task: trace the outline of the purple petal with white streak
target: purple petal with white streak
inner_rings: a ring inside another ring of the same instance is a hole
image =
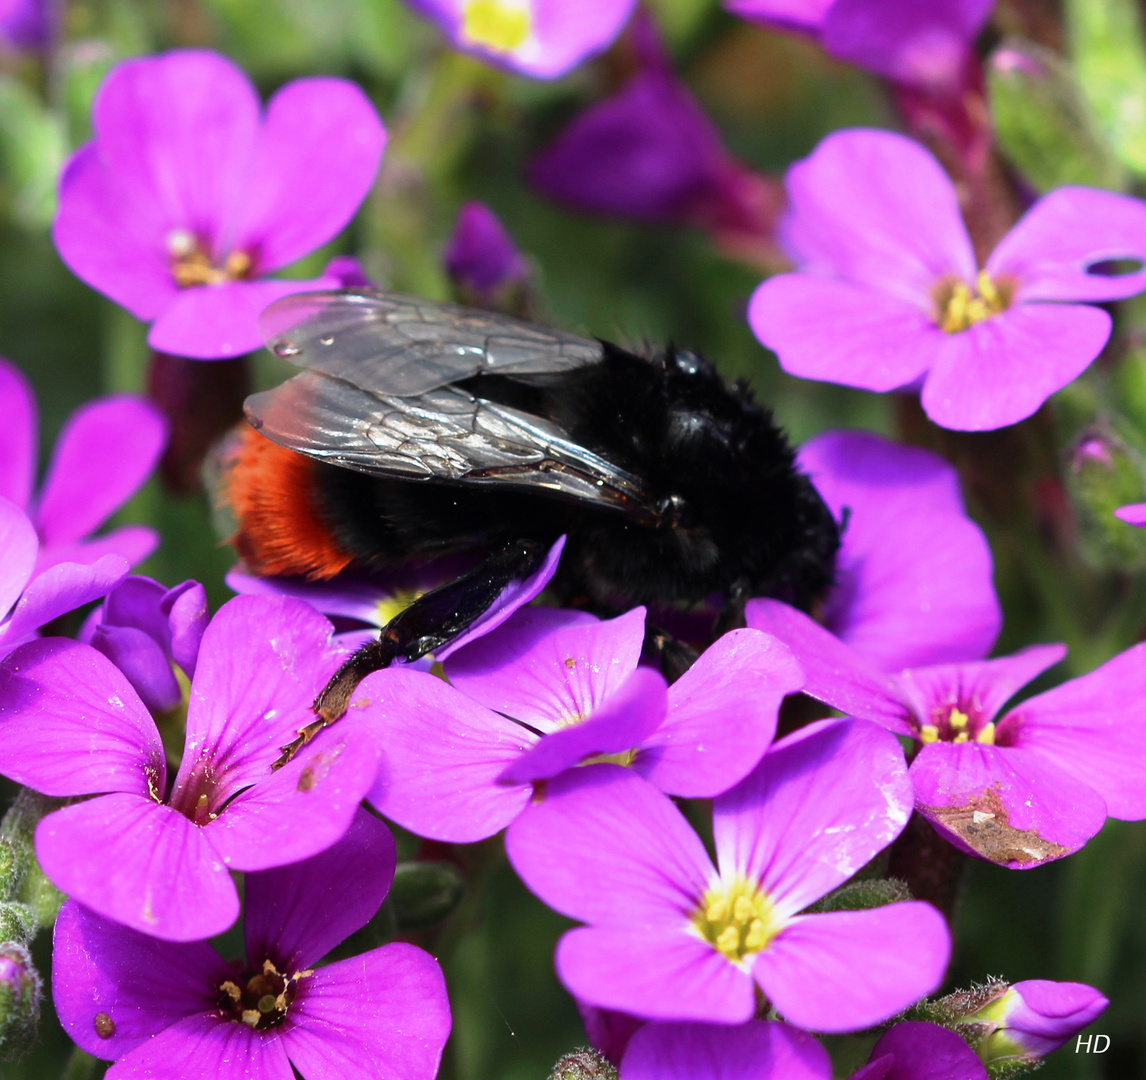
[[[170,941],[192,941],[220,934],[233,924],[239,913],[239,899],[227,868],[197,826],[176,811],[149,798],[131,794],[111,794],[65,807],[43,818],[36,830],[36,854],[45,873],[57,887],[97,913],[143,933]]]
[[[736,784],[754,768],[774,738],[780,705],[785,695],[797,692],[803,686],[804,673],[789,650],[777,638],[744,627],[723,635],[668,689],[668,712],[661,726],[644,740],[632,764],[633,770],[669,794],[689,798],[712,798]]]
[[[633,1038],[623,1060],[621,1071],[624,1080],[832,1080],[831,1058],[821,1044],[809,1034],[782,1023],[752,1020],[745,1024],[737,1026],[686,1023],[653,1023],[645,1025]]]
[[[555,963],[561,983],[575,996],[599,1007],[630,1012],[654,1020],[690,1020],[734,1024],[750,1019],[754,1010],[754,993],[751,977],[696,934],[690,933],[686,916],[682,912],[678,926],[639,924],[583,927],[566,932],[558,944]]]
[[[989,861],[1024,870],[1067,855],[1080,848],[1101,829],[1107,816],[1106,802],[1092,787],[1037,750],[969,743],[939,742],[924,746],[911,765],[910,774],[915,790],[917,809],[944,836],[961,849]]]
[[[914,729],[892,681],[858,653],[798,610],[781,602],[767,599],[755,599],[746,605],[746,620],[749,626],[769,633],[787,645],[804,671],[805,681],[802,692],[857,718],[873,720],[897,734],[912,735]]]
[[[358,689],[370,702],[369,710],[383,754],[376,782],[367,799],[380,813],[421,836],[464,844],[497,834],[525,808],[532,794],[531,784],[503,785],[497,781],[506,766],[533,745],[537,736],[510,720],[488,710],[430,674],[391,668],[368,677]]]
[[[593,755],[620,753],[638,747],[660,727],[665,717],[668,699],[667,684],[660,672],[647,668],[637,668],[619,688],[601,703],[588,719],[548,733],[524,754],[514,760],[499,777],[501,783],[532,782],[549,779]]]
[[[724,878],[735,872],[761,884],[782,918],[794,915],[850,878],[904,829],[913,807],[912,789],[902,751],[895,737],[869,721],[831,720],[811,724],[776,744],[742,783],[713,802],[713,829],[718,862]]]
[[[391,886],[396,862],[395,843],[386,825],[360,808],[345,836],[327,850],[311,858],[279,868],[249,874],[245,880],[244,900],[245,906],[244,931],[248,961],[257,968],[268,957],[280,971],[298,971],[311,966],[375,916]]]
[[[440,968],[429,954],[407,943],[393,943],[364,954],[328,965],[305,977],[302,990],[292,1007],[291,1016],[298,1021],[284,1029],[283,1042],[291,1061],[307,1080],[342,1080],[350,1076],[393,1078],[397,1080],[433,1080],[452,1024],[445,983]]]
[[[753,976],[779,1013],[791,1023],[808,1030],[831,1033],[861,1030],[890,1018],[939,987],[943,979],[952,947],[944,917],[930,903],[907,901],[867,910],[834,912],[800,917],[786,927],[753,962]]]
[[[688,925],[688,916],[717,875],[700,840],[673,803],[649,783],[618,765],[600,764],[567,771],[546,786],[544,799],[529,806],[507,831],[505,851],[524,883],[551,908],[582,921],[622,926],[659,924],[683,932]]]
[[[67,1033],[81,1048],[98,1057],[116,1060],[190,1014],[216,1009],[220,983],[235,976],[231,968],[207,942],[179,943],[164,941],[103,918],[72,900],[62,907],[54,928],[52,1002]],[[94,1019],[102,1011],[115,1024],[113,1033],[105,1038],[96,1033]]]
[[[17,782],[52,796],[73,796],[118,791],[141,797],[162,796],[166,774],[164,752],[155,724],[124,676],[109,660],[87,645],[60,639],[44,639],[21,646],[0,665],[0,772]]]

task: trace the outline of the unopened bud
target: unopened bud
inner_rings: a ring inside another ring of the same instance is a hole
[[[64,800],[54,799],[24,788],[17,796],[0,822],[0,901],[13,903],[29,914],[39,928],[52,925],[65,897],[44,875],[35,856],[34,847],[35,828],[44,815],[64,805]],[[0,931],[0,940],[22,935],[9,935]]]
[[[1021,39],[1009,39],[992,53],[986,67],[991,109],[996,135],[1001,151],[1035,189],[1042,193],[1066,184],[1080,184],[1122,190],[1127,186],[1127,175],[1101,130],[1072,69],[1055,52]]]
[[[12,1060],[29,1050],[35,1041],[42,993],[42,981],[32,962],[31,955],[24,945],[14,942],[0,942],[0,1060]]]
[[[1138,445],[1138,438],[1127,426],[1110,419],[1086,431],[1077,439],[1069,458],[1066,482],[1077,515],[1081,553],[1090,564],[1103,568],[1132,569],[1146,564],[1146,532],[1129,527],[1114,516],[1116,510],[1128,504],[1141,502],[1146,491],[1146,455]]]
[[[550,1074],[549,1080],[618,1080],[618,1070],[602,1055],[595,1050],[588,1048],[583,1048],[563,1056],[556,1064]]]
[[[398,929],[404,931],[424,928],[440,923],[455,911],[464,891],[464,885],[460,871],[452,863],[420,861],[398,863],[388,900],[393,909]]]

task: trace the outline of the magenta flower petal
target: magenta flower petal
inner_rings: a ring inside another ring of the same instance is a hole
[[[1039,675],[1063,659],[1067,651],[1064,645],[1051,644],[1029,647],[1013,655],[980,662],[936,666],[905,671],[891,678],[901,698],[923,723],[927,723],[938,709],[954,705],[973,712],[985,722],[994,717],[1013,695]]]
[[[808,726],[776,744],[746,780],[713,802],[713,828],[718,863],[726,874],[729,867],[760,884],[782,917],[794,915],[847,880],[902,832],[912,811],[913,793],[902,751],[894,736],[868,721],[825,720]]]
[[[800,447],[799,461],[838,520],[847,519],[836,563],[836,587],[829,599],[825,621],[834,634],[885,671],[930,664],[979,659],[988,653],[1001,627],[1001,610],[993,588],[991,551],[981,530],[965,514],[957,471],[941,457],[920,448],[895,444],[867,431],[833,431],[819,436]]]
[[[943,276],[952,274],[973,282],[977,266],[952,184],[935,158],[918,143],[892,132],[852,128],[827,136],[809,157],[791,167],[787,181],[792,207],[785,241],[805,272],[837,276],[916,306],[924,314],[930,313],[930,290]],[[846,200],[839,199],[842,191],[849,193]]]
[[[973,42],[986,23],[996,0],[932,0],[922,5],[913,0],[834,0],[823,21],[820,36],[823,47],[832,55],[896,82],[951,90],[957,86]]]
[[[152,319],[179,295],[162,240],[174,226],[172,216],[179,207],[173,206],[169,214],[158,200],[145,167],[137,163],[129,177],[109,170],[98,146],[91,144],[76,151],[61,175],[59,208],[53,225],[53,239],[63,260],[76,275],[143,320]]]
[[[34,478],[38,437],[37,426],[38,412],[30,383],[20,370],[7,359],[0,357],[0,416],[4,416],[4,423],[0,428],[0,498],[9,500],[21,509],[28,507]],[[0,601],[0,611],[8,610]]]
[[[746,614],[748,625],[776,636],[790,648],[805,673],[803,693],[829,704],[847,714],[876,721],[897,734],[914,734],[914,729],[907,719],[905,709],[888,677],[868,663],[853,650],[801,612],[778,601],[759,599],[747,603]]]
[[[373,951],[322,967],[307,977],[305,991],[291,1008],[299,1022],[284,1029],[282,1041],[292,1063],[307,1080],[340,1080],[352,1076],[383,1076],[403,1080],[434,1080],[451,1024],[445,982],[438,964],[427,952],[405,943],[393,943]]]
[[[499,627],[517,611],[538,596],[555,574],[567,539],[563,534],[550,548],[540,566],[525,579],[511,582],[489,608],[463,632],[434,653],[435,659],[442,663],[454,653],[475,640]]]
[[[989,1080],[986,1067],[964,1039],[952,1031],[933,1023],[907,1021],[896,1024],[879,1039],[872,1051],[869,1064],[853,1075],[852,1080]]]
[[[226,867],[197,827],[176,810],[136,794],[112,794],[65,807],[43,818],[36,830],[36,854],[45,872],[56,886],[97,913],[148,935],[174,941],[189,941],[213,936],[226,930],[239,917],[239,899]]]
[[[456,843],[472,842],[498,833],[526,807],[532,794],[531,784],[504,785],[497,782],[505,767],[536,742],[535,734],[478,704],[434,676],[421,672],[390,669],[365,679],[358,692],[370,701],[370,717],[376,723],[383,756],[376,783],[367,798],[381,814],[419,835]]]
[[[0,773],[43,793],[56,796],[125,792],[143,798],[162,797],[166,774],[164,753],[155,724],[123,675],[105,657],[87,645],[61,639],[44,639],[21,646],[0,665]]]
[[[1034,413],[1048,397],[1082,373],[1107,344],[1112,323],[1108,313],[1088,305],[1019,304],[962,332],[948,335],[933,331],[941,343],[920,396],[925,413],[936,423],[953,430],[988,430],[1016,423]]]
[[[807,1033],[781,1023],[753,1020],[738,1026],[685,1023],[653,1023],[645,1025],[631,1040],[621,1065],[625,1080],[831,1080],[832,1068],[829,1054],[818,1041]]]
[[[149,1080],[170,1075],[172,1061],[179,1062],[179,1080],[218,1080],[223,1077],[241,1077],[245,1080],[294,1080],[294,1073],[286,1056],[284,1039],[273,1035],[269,1038],[244,1024],[234,1022],[215,1009],[205,1010],[180,1021],[137,1048],[111,1066],[105,1075],[105,1080]]]
[[[774,637],[749,629],[736,629],[720,637],[668,690],[668,713],[660,727],[643,741],[631,768],[666,793],[688,798],[710,798],[730,789],[753,769],[775,736],[779,707],[784,697],[801,689],[805,677],[789,650]]]
[[[822,1032],[840,1032],[864,1029],[891,1017],[939,987],[950,956],[950,938],[944,918],[931,904],[908,901],[868,910],[835,912],[802,917],[785,927],[765,951],[756,957],[752,972],[765,994],[784,1018],[799,1027]]]
[[[14,608],[8,621],[0,630],[0,635],[9,647],[31,636],[34,631],[62,615],[105,595],[118,585],[128,574],[130,566],[119,554],[101,556],[93,565],[63,563],[49,567],[33,578]]]
[[[559,941],[555,963],[562,983],[573,995],[600,1007],[638,1014],[650,1019],[691,1020],[733,1024],[750,1020],[754,1010],[754,993],[751,978],[701,938],[685,931],[683,915],[680,929],[664,926],[615,926],[595,925],[571,930]]]
[[[203,827],[203,833],[228,866],[249,871],[258,871],[310,858],[342,838],[354,820],[356,809],[375,781],[379,769],[373,727],[354,717],[345,719],[332,729],[321,733],[286,766],[270,774],[267,750],[276,755],[275,744],[260,743],[258,757],[252,756],[251,764],[260,759],[263,774],[253,773],[258,782],[234,796],[220,815]]]
[[[258,330],[258,318],[271,303],[287,295],[331,288],[337,284],[332,278],[322,278],[304,280],[237,281],[182,290],[157,316],[148,336],[148,344],[155,350],[205,360],[234,356],[257,350],[263,345]]]
[[[53,1003],[66,1032],[81,1048],[98,1057],[116,1060],[189,1014],[213,1008],[221,981],[234,977],[230,966],[205,942],[174,943],[145,935],[100,916],[71,900],[60,911],[54,928]],[[97,1034],[94,1021],[98,1013],[105,1013],[115,1030],[104,1038]]]
[[[548,733],[529,750],[510,764],[498,778],[503,783],[538,781],[547,779],[593,755],[621,753],[636,748],[659,728],[665,716],[668,698],[666,681],[660,673],[650,668],[638,668],[588,719]]]
[[[39,544],[35,529],[25,513],[17,506],[4,497],[0,497],[0,624],[21,595],[32,576]]]
[[[1000,1023],[1000,1029],[990,1036],[988,1052],[993,1060],[1006,1060],[1013,1057],[1029,1060],[1045,1056],[1064,1044],[1104,1013],[1110,1002],[1098,991],[1087,984],[1044,980],[1028,980],[1014,984],[1004,996],[1005,1007],[990,1019]],[[984,1012],[992,1012],[990,1004]]]
[[[1048,194],[1033,206],[991,254],[985,269],[993,276],[1010,276],[1018,282],[1017,303],[1032,300],[1074,300],[1103,301],[1130,297],[1146,287],[1146,202],[1118,193],[1082,187],[1062,187]],[[1140,266],[1135,272],[1114,275],[1103,273],[1101,264],[1119,259],[1135,260]]]
[[[280,972],[302,970],[316,962],[374,917],[389,890],[397,861],[393,836],[382,822],[360,809],[342,840],[306,861],[247,875],[245,881],[244,900],[245,906],[244,931],[247,957],[271,958]]]
[[[1119,519],[1130,524],[1141,527],[1146,527],[1146,503],[1140,503],[1127,505],[1119,508],[1114,511],[1114,515]]]
[[[97,528],[143,484],[155,465],[167,439],[167,424],[156,406],[138,397],[120,395],[92,401],[73,413],[59,436],[36,511],[37,528],[45,545],[79,540]]]
[[[343,79],[313,78],[292,81],[269,100],[254,156],[255,164],[243,195],[243,218],[236,226],[235,249],[257,251],[260,271],[269,272],[297,260],[338,234],[348,223],[374,183],[386,141],[386,132],[374,108],[359,87]]]
[[[1026,869],[1076,851],[1101,829],[1107,815],[1107,804],[1094,788],[1038,752],[1011,747],[989,746],[972,742],[960,744],[941,742],[924,746],[911,765],[910,774],[915,790],[917,809],[946,838],[962,850],[1016,869]]]
[[[785,371],[800,377],[825,380],[879,392],[896,389],[914,382],[933,364],[944,339],[927,311],[915,302],[846,281],[801,274],[783,274],[764,281],[753,294],[748,307],[748,320],[759,341],[776,352]]]
[[[724,6],[732,13],[744,18],[810,32],[818,29],[834,0],[725,0]]]
[[[491,208],[479,201],[469,201],[461,206],[453,231],[443,255],[443,262],[447,272],[456,283],[480,296],[490,297],[498,290],[524,277],[527,271],[527,264],[503,225]]]
[[[644,638],[645,608],[639,607],[609,621],[590,620],[584,614],[529,608],[517,612],[512,619],[462,652],[454,653],[445,670],[450,679],[462,692],[483,704],[542,731],[551,731],[578,718],[589,717],[617,692],[636,669]]]
[[[681,925],[677,932],[686,937],[687,916],[716,874],[703,845],[673,803],[650,784],[618,765],[593,765],[566,772],[547,785],[544,801],[532,805],[511,826],[505,839],[509,860],[530,889],[548,905],[573,918],[603,924],[633,925],[670,921]],[[638,1012],[623,1005],[603,1002],[573,991],[596,1005]],[[695,942],[726,964],[722,956],[697,936]]]
[[[171,664],[161,647],[153,638],[143,631],[134,627],[100,625],[95,628],[90,641],[91,645],[110,660],[126,676],[148,710],[164,711],[173,708],[181,702],[182,691]]]
[[[1015,747],[1042,755],[1103,796],[1109,815],[1129,821],[1146,818],[1146,731],[1141,719],[1141,703],[1146,697],[1146,645],[1139,645],[1117,656],[1089,674],[1066,683],[1019,705],[999,724],[1000,737],[1010,739]]]
[[[62,563],[95,564],[110,554],[124,560],[131,566],[137,565],[148,557],[158,546],[159,536],[155,530],[142,526],[125,526],[105,533],[93,539],[70,543],[55,544],[48,548],[41,548],[37,563],[37,572],[44,571]]]

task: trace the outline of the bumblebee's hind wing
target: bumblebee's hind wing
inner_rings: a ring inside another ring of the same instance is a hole
[[[350,290],[301,293],[283,298],[269,307],[260,318],[260,331],[272,352],[298,366],[331,375],[375,394],[413,396],[480,373],[512,375],[560,372],[602,359],[601,343],[495,313],[388,292]]]
[[[247,419],[262,433],[287,448],[336,465],[387,478],[517,488],[644,516],[651,513],[641,480],[570,439],[564,431],[546,419],[479,398],[456,386],[442,386],[412,397],[375,393],[314,370],[302,373],[274,390],[252,395],[246,402]]]

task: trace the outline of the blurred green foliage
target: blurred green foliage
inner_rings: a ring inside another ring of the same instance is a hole
[[[891,434],[912,432],[893,399],[789,378],[750,334],[743,310],[760,272],[726,259],[699,232],[586,218],[547,203],[523,182],[524,163],[577,111],[615,88],[625,73],[624,49],[553,84],[528,82],[444,51],[435,31],[391,0],[79,0],[68,7],[65,39],[42,59],[5,56],[0,72],[0,350],[29,372],[39,395],[45,456],[69,411],[99,392],[144,389],[148,357],[143,326],[73,278],[55,254],[48,231],[54,174],[64,153],[89,135],[91,97],[109,66],[124,57],[175,47],[212,47],[236,59],[267,93],[300,74],[331,73],[356,78],[378,104],[392,137],[376,190],[345,237],[309,261],[312,269],[333,253],[355,253],[381,283],[439,297],[449,294],[439,257],[462,200],[488,201],[532,262],[539,317],[568,328],[634,343],[669,340],[705,351],[728,377],[745,379],[799,441],[829,427],[861,426]],[[1111,1010],[1096,1027],[1113,1041],[1103,1057],[1059,1052],[1041,1074],[1049,1080],[1146,1079],[1146,919],[1146,828],[1114,822],[1081,853],[1063,862],[1022,873],[973,863],[959,917],[950,988],[991,976],[1088,980],[1112,998]],[[1060,638],[1074,646],[1073,671],[1086,670],[1139,637],[1146,621],[1146,592],[1139,570],[1091,569],[1082,564],[1069,509],[1042,499],[1040,483],[1058,470],[1079,430],[1119,403],[1134,425],[1146,425],[1146,372],[1140,343],[1123,366],[1099,364],[1062,404],[1063,422],[1030,426],[1009,440],[984,436],[935,444],[961,464],[969,446],[1013,487],[1002,511],[971,482],[967,498],[991,537],[1007,619],[1002,649]],[[569,923],[531,899],[495,848],[486,853],[485,888],[461,902],[466,933],[444,933],[427,943],[443,957],[456,1024],[442,1075],[459,1080],[541,1080],[560,1055],[585,1041],[575,1007],[551,973],[552,946]],[[840,126],[894,126],[891,105],[877,81],[827,60],[810,42],[768,33],[730,18],[711,0],[652,0],[679,69],[724,132],[731,151],[755,169],[777,173]],[[1146,59],[1132,0],[1067,0],[1071,46],[1088,105],[1125,168],[1146,171]],[[206,496],[174,498],[153,481],[118,517],[159,527],[164,544],[144,569],[170,585],[192,576],[205,582],[216,607],[230,595],[222,580],[233,559],[213,528]],[[98,1075],[102,1067],[71,1051],[48,1006],[39,1043],[30,1058],[0,1067],[3,1080]],[[1121,175],[1097,152],[1087,171],[1057,174],[1121,187]],[[1035,135],[1040,161],[1064,138],[1053,125]],[[855,1039],[833,1041],[841,1057],[863,1061],[867,1046]],[[281,379],[281,369],[265,356],[254,364],[260,385]],[[1137,342],[1137,317],[1123,315],[1124,341]],[[1071,88],[1051,93],[1052,106],[1076,103]],[[42,971],[49,971],[47,936],[35,948]],[[1031,171],[1036,188],[1061,180]]]

